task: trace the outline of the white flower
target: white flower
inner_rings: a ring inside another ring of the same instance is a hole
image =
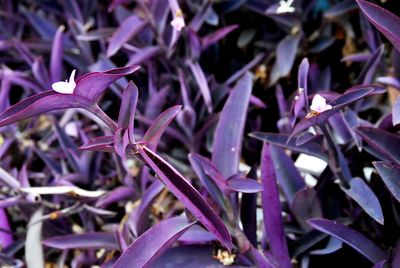
[[[281,0],[279,3],[279,7],[278,7],[276,12],[279,14],[286,13],[293,13],[295,10],[295,8],[291,6],[294,0],[287,0],[287,2],[283,0]]]
[[[75,74],[76,70],[73,70],[70,76],[69,81],[66,80],[65,82],[63,81],[56,82],[52,84],[52,86],[53,90],[59,93],[66,94],[73,94],[74,90],[76,86],[75,79]]]
[[[173,28],[177,31],[181,31],[185,26],[185,22],[183,17],[181,16],[177,16],[170,22],[172,23],[170,23]]]
[[[310,109],[315,112],[320,113],[324,112],[324,111],[332,109],[332,106],[328,104],[326,104],[326,99],[320,95],[318,94],[316,94],[313,99],[311,104]]]

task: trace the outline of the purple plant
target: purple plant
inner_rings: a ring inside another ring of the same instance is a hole
[[[275,268],[308,267],[400,267],[399,214],[400,138],[398,134],[400,118],[400,18],[394,12],[400,6],[392,0],[384,4],[365,1],[302,0],[144,1],[113,0],[109,2],[73,0],[61,1],[4,1],[0,21],[0,47],[2,62],[0,73],[0,181],[2,188],[0,203],[0,264],[15,267],[140,267],[266,267]]]

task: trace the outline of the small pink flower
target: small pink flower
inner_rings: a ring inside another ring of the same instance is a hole
[[[181,31],[185,26],[185,22],[183,17],[181,16],[177,16],[170,22],[172,23],[170,23],[173,28],[177,31]]]
[[[76,70],[73,70],[70,76],[69,81],[66,80],[65,82],[63,81],[56,82],[52,84],[52,86],[53,90],[59,93],[66,94],[73,94],[76,84],[74,79]]]
[[[326,104],[326,99],[320,95],[318,94],[316,94],[313,99],[311,104],[310,109],[315,112],[320,113],[324,112],[324,111],[332,109],[332,106],[328,104]]]

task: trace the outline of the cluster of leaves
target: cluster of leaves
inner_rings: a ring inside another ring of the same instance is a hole
[[[396,10],[396,2],[374,3],[363,0],[301,0],[287,1],[265,0],[178,1],[140,0],[87,1],[79,0],[51,1],[22,1],[2,0],[0,18],[0,53],[2,63],[0,73],[0,184],[0,264],[16,267],[42,267],[49,265],[76,267],[220,267],[227,264],[242,267],[372,267],[400,267],[399,215],[400,187],[400,138],[397,133],[400,120],[400,64],[400,18],[387,10]],[[57,84],[68,87],[65,92],[51,89],[53,84],[68,77],[72,70],[76,70],[78,80]],[[314,110],[316,95],[326,109]]]

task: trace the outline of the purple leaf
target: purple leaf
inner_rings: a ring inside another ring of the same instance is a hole
[[[32,71],[36,80],[41,84],[43,88],[49,88],[49,77],[48,72],[42,58],[40,57],[36,57],[32,65]]]
[[[230,33],[239,27],[237,26],[239,25],[231,25],[222,28],[202,38],[202,42],[201,40],[203,50],[214,44],[220,40],[224,38]]]
[[[160,46],[148,46],[144,48],[139,50],[134,54],[131,56],[127,65],[135,65],[140,64],[159,54],[162,50]]]
[[[371,151],[366,148],[366,149],[376,156],[382,160],[387,160],[395,162],[400,164],[400,152],[398,149],[400,145],[400,138],[399,136],[380,129],[367,127],[360,127],[355,130],[370,147],[373,150]]]
[[[142,195],[138,209],[133,212],[129,218],[128,223],[130,228],[135,236],[139,236],[144,232],[145,228],[145,224],[147,219],[147,215],[154,199],[164,188],[164,186],[159,180],[155,180],[146,190]]]
[[[107,57],[111,57],[126,43],[131,39],[135,37],[147,24],[147,22],[141,19],[135,15],[131,15],[122,22],[118,28],[111,37],[109,45],[107,49]]]
[[[328,254],[333,253],[342,248],[343,244],[342,241],[334,237],[330,237],[329,241],[326,246],[322,249],[314,250],[310,252],[311,254],[316,255],[324,255]]]
[[[99,136],[80,146],[79,149],[84,150],[91,150],[109,152],[113,152],[115,151],[113,146],[110,144],[112,144],[114,140],[113,136]]]
[[[396,243],[396,245],[392,253],[391,263],[392,267],[396,267],[400,266],[400,242],[399,239]]]
[[[371,23],[389,40],[398,51],[400,51],[400,18],[394,14],[386,10],[379,6],[363,0],[356,0],[361,10],[366,16]]]
[[[192,61],[188,60],[187,63],[196,81],[202,95],[208,111],[210,113],[212,113],[213,108],[211,96],[209,87],[208,82],[203,71],[198,62],[193,63]]]
[[[376,49],[370,57],[368,61],[361,72],[358,78],[357,79],[357,84],[370,84],[373,80],[373,76],[379,64],[379,63],[384,51],[384,46],[382,45]]]
[[[59,236],[52,237],[41,242],[46,246],[61,249],[101,249],[103,248],[113,250],[119,250],[119,246],[112,233],[98,232],[87,232],[89,233],[67,235]]]
[[[167,101],[167,99],[170,95],[170,90],[171,88],[168,84],[157,91],[153,93],[149,93],[149,98],[146,104],[145,112],[145,116],[151,119],[155,118],[161,113],[162,109]]]
[[[76,82],[76,87],[73,95],[78,95],[86,98],[93,101],[97,101],[98,99],[110,84],[117,80],[138,70],[140,67],[136,65],[132,65],[130,66],[113,69],[103,72],[97,72],[89,73],[85,75],[80,77]]]
[[[257,181],[247,178],[234,178],[227,180],[227,183],[230,188],[235,191],[245,193],[255,193],[263,191],[262,185],[257,182]]]
[[[154,170],[161,180],[166,186],[185,206],[189,210],[194,214],[205,227],[217,237],[226,248],[230,250],[232,247],[232,240],[227,228],[225,225],[216,213],[209,205],[206,201],[194,187],[186,181],[186,180],[179,172],[163,159],[146,147],[138,145],[137,148],[139,154],[150,167]]]
[[[11,188],[12,189],[16,190],[20,188],[21,187],[21,183],[12,175],[8,172],[2,168],[0,166],[0,181],[5,185]]]
[[[198,244],[210,242],[217,240],[215,236],[211,233],[205,230],[199,226],[198,225],[194,225],[185,232],[178,240],[179,242],[195,244]]]
[[[295,139],[290,139],[288,142],[289,135],[285,134],[269,133],[258,132],[254,132],[249,134],[249,136],[268,143],[278,146],[282,148],[289,149],[295,152],[303,153],[320,158],[320,159],[327,160],[327,156],[322,149],[321,145],[313,142],[307,143],[300,145],[296,145]]]
[[[325,17],[329,19],[333,19],[333,18],[342,16],[351,11],[357,8],[357,6],[354,2],[350,0],[351,1],[345,1],[339,2],[334,5],[325,12]]]
[[[118,6],[125,2],[127,0],[112,0],[108,7],[107,11],[110,12],[111,12]]]
[[[50,70],[51,82],[54,83],[61,80],[62,67],[63,47],[63,41],[64,36],[63,33],[65,28],[64,26],[60,26],[57,30],[56,34],[54,38],[52,47],[50,63]]]
[[[276,265],[272,264],[264,255],[259,252],[256,248],[252,247],[251,250],[252,253],[254,257],[257,267],[264,268],[276,268]]]
[[[280,148],[273,145],[268,147],[272,158],[275,170],[275,174],[278,181],[285,195],[289,202],[292,202],[296,193],[301,190],[305,188],[305,183],[299,172],[295,166],[291,158],[286,155],[285,151],[281,148]]]
[[[266,54],[262,53],[260,54],[259,54],[247,64],[237,71],[227,79],[224,83],[224,85],[229,85],[233,83],[241,77],[247,72],[256,66],[265,56],[265,55]]]
[[[158,116],[150,126],[146,132],[143,137],[143,141],[147,141],[147,145],[150,149],[155,150],[157,147],[159,140],[164,132],[171,122],[176,116],[178,114],[182,107],[181,105],[178,105],[171,107],[166,110]]]
[[[400,186],[399,182],[400,176],[400,166],[383,162],[379,161],[381,162],[373,162],[374,165],[386,186],[393,196],[400,202]]]
[[[134,200],[135,195],[135,191],[132,187],[124,186],[119,186],[101,197],[100,197],[96,203],[96,207],[103,208],[104,208],[113,203],[123,200],[127,199],[130,200]]]
[[[300,35],[289,35],[280,42],[277,47],[276,56],[276,60],[275,64],[273,68],[276,73],[275,75],[271,75],[271,79],[270,84],[275,84],[278,79],[282,77],[287,76],[290,72],[292,68],[296,55],[298,47],[300,40]]]
[[[50,21],[43,17],[38,14],[33,13],[27,10],[22,6],[22,11],[29,21],[30,23],[37,32],[45,39],[50,40],[55,36],[56,30],[57,30],[55,25],[50,22]]]
[[[356,54],[351,54],[343,57],[341,60],[341,62],[349,61],[352,62],[366,62],[371,57],[370,53],[354,53]]]
[[[51,111],[70,108],[81,108],[92,109],[95,104],[91,101],[85,98],[78,96],[70,94],[59,94],[54,91],[47,91],[27,98],[12,106],[0,114],[0,126],[3,126],[38,115]]]
[[[226,210],[222,193],[225,189],[223,186],[222,181],[225,182],[221,175],[219,173],[219,172],[211,162],[211,161],[205,158],[200,155],[195,153],[189,154],[189,159],[191,166],[203,185],[211,196],[216,202],[220,207],[222,209]],[[220,180],[216,180],[216,178],[210,174],[210,170],[214,170],[213,173],[217,173],[217,174],[221,176]]]
[[[7,248],[9,246],[14,243],[12,235],[9,233],[7,232],[11,232],[11,230],[8,218],[6,213],[4,209],[2,208],[0,208],[0,227],[2,231],[0,234],[0,244],[3,249]]]
[[[275,257],[279,267],[284,268],[290,268],[292,267],[285,236],[285,233],[283,227],[283,222],[281,214],[282,212],[279,197],[279,192],[274,168],[269,146],[268,144],[264,143],[261,155],[261,180],[263,188],[262,197],[263,218],[269,220],[264,220],[264,225],[266,237],[268,239],[271,251],[274,256]]]
[[[386,258],[386,254],[370,240],[360,233],[338,222],[325,219],[312,219],[308,221],[311,226],[316,229],[322,232],[326,233],[335,237],[341,240],[356,250],[363,255],[369,260],[374,263],[376,263]]]
[[[122,100],[119,113],[118,122],[118,126],[123,129],[128,128],[129,141],[133,144],[135,142],[134,135],[134,114],[135,114],[138,97],[138,90],[135,84],[131,81],[125,89],[123,93]]]
[[[213,163],[225,178],[235,175],[238,171],[241,153],[242,142],[248,106],[253,84],[252,81],[252,76],[250,73],[246,73],[237,83],[231,92],[223,108],[214,134],[214,138],[212,160]]]
[[[294,120],[298,117],[300,113],[304,108],[308,106],[308,85],[307,87],[308,80],[309,62],[307,58],[304,58],[301,63],[299,67],[298,76],[298,92],[299,90],[298,98],[294,103]]]
[[[189,228],[196,222],[189,223],[185,217],[174,217],[162,221],[143,234],[130,245],[122,254],[114,265],[113,268],[123,268],[127,267],[136,268],[148,267],[165,251]]]
[[[349,189],[343,189],[343,191],[362,207],[364,211],[376,221],[383,225],[384,223],[384,218],[381,206],[377,197],[368,185],[361,178],[357,177],[351,180]]]
[[[302,190],[297,192],[294,197],[291,203],[291,209],[296,218],[303,229],[308,232],[312,229],[306,221],[311,218],[323,217],[321,205],[316,192],[313,188],[309,188],[307,187]]]

